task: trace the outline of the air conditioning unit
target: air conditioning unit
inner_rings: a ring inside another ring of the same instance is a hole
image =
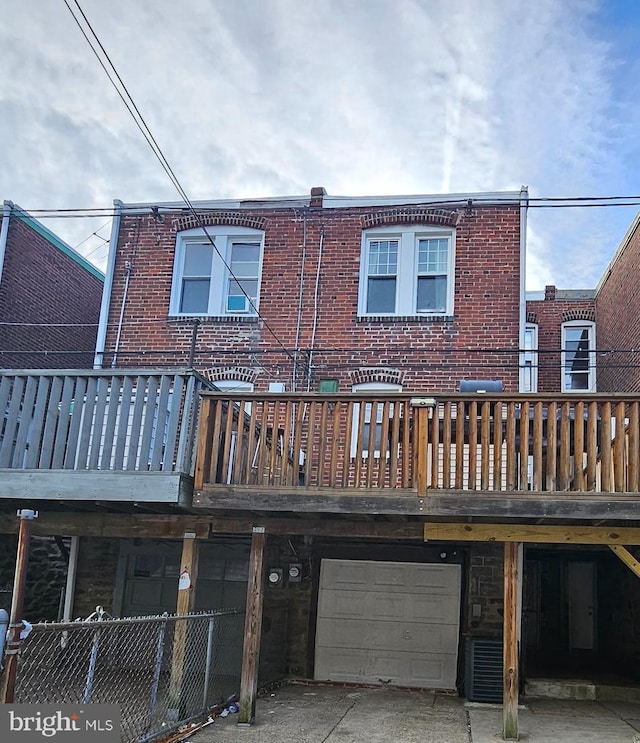
[[[465,665],[465,696],[470,701],[493,703],[501,703],[503,699],[503,638],[474,636],[468,636],[466,640]]]

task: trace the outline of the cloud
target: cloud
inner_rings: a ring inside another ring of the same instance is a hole
[[[85,0],[82,6],[191,199],[305,194],[311,185],[323,185],[333,194],[425,193],[514,189],[529,183],[532,195],[601,194],[617,190],[632,134],[619,119],[626,106],[613,82],[619,63],[598,22],[598,3],[579,0],[504,3],[500,0],[330,0],[314,5],[285,0],[185,0],[179,11],[168,1]],[[115,197],[127,201],[172,201],[178,196],[117,97],[63,4],[27,0],[13,4],[0,28],[4,70],[0,83],[0,135],[7,146],[0,181],[4,196],[28,207],[109,206]],[[624,230],[619,211],[531,210],[529,249],[530,278],[567,286],[594,286]],[[66,221],[55,228],[75,245],[96,227]],[[101,243],[88,241],[82,248],[88,252]]]

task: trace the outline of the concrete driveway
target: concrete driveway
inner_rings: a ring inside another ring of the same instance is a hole
[[[348,688],[294,684],[281,687],[258,700],[255,724],[248,728],[238,728],[236,715],[220,718],[190,738],[193,743],[495,743],[501,739],[502,712],[500,706],[471,704],[457,697],[438,693],[381,688]],[[521,740],[532,743],[640,743],[640,704],[538,699],[530,699],[519,712]]]

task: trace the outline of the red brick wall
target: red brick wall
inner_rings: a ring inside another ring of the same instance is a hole
[[[520,221],[519,206],[481,207],[469,214],[461,210],[456,230],[455,317],[446,319],[412,318],[378,320],[357,318],[360,251],[364,215],[371,215],[376,209],[306,209],[307,244],[299,346],[301,353],[297,389],[304,389],[306,351],[312,344],[315,286],[321,231],[324,230],[312,389],[317,389],[318,378],[338,378],[341,390],[351,389],[350,373],[366,365],[402,368],[404,389],[456,390],[460,378],[503,378],[506,390],[517,390],[520,266]],[[291,383],[298,311],[305,214],[301,209],[259,209],[242,213],[264,218],[265,239],[260,310],[263,319],[204,319],[197,330],[195,368],[234,366],[260,368],[255,389],[265,389],[270,380]],[[189,358],[193,320],[168,318],[168,313],[178,220],[167,215],[163,224],[146,215],[122,217],[104,365],[111,363],[128,261],[132,266],[117,366],[147,364],[185,365]]]
[[[10,219],[0,290],[0,323],[21,323],[21,325],[0,324],[0,367],[5,368],[92,368],[103,282],[69,257],[23,221],[12,215]],[[70,325],[87,322],[90,327],[50,327],[57,323]]]
[[[595,301],[590,298],[581,299],[574,297],[568,299],[557,296],[555,286],[548,286],[545,291],[546,295],[544,300],[527,301],[527,317],[529,322],[538,323],[538,392],[560,392],[562,388],[561,367],[562,323],[571,319],[580,319],[591,320],[595,319]],[[599,376],[597,382],[598,391],[601,391]],[[596,342],[598,342],[598,329],[596,329]]]
[[[619,251],[608,275],[603,280],[596,298],[596,317],[597,321],[596,338],[599,349],[613,351],[598,356],[598,390],[605,392],[640,392],[640,286],[640,229],[637,225],[624,249]]]

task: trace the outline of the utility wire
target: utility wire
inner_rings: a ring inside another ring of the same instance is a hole
[[[249,302],[256,315],[261,319],[265,327],[281,347],[293,358],[270,325],[260,314],[255,304],[231,269],[225,258],[221,253],[207,229],[202,218],[195,208],[174,172],[118,72],[77,0],[74,3],[81,15],[92,37],[98,45],[109,67],[113,72],[122,89],[119,88],[73,10],[68,1],[64,2],[111,83],[158,160],[200,227],[232,278]]]

